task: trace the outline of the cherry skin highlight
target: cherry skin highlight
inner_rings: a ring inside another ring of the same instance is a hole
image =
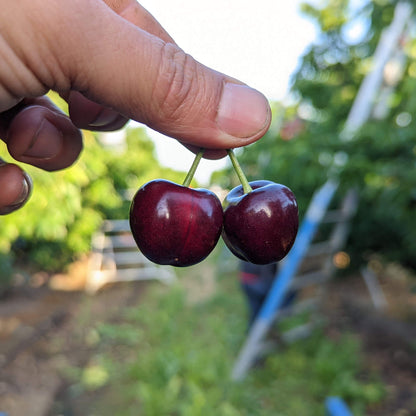
[[[141,252],[151,261],[158,264],[182,267],[190,266],[198,263],[205,259],[212,251],[216,245],[221,234],[223,221],[223,213],[221,203],[218,198],[213,192],[203,189],[192,189],[166,180],[158,179],[149,182],[141,187],[134,196],[130,210],[130,225],[133,236]]]
[[[253,190],[245,194],[242,185],[236,187],[228,194],[224,202],[224,224],[222,236],[224,241],[232,253],[243,260],[256,264],[267,264],[279,261],[285,257],[292,247],[296,237],[298,228],[298,208],[295,196],[290,189],[283,185],[265,180],[249,182]]]

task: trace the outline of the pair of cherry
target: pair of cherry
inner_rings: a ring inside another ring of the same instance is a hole
[[[130,210],[130,224],[133,236],[141,252],[154,263],[184,267],[193,265],[205,259],[213,250],[221,236],[232,253],[241,259],[257,264],[266,264],[279,261],[288,253],[294,242],[298,227],[298,209],[295,197],[291,190],[283,185],[264,180],[248,182],[232,150],[228,150],[229,157],[242,184],[233,189],[225,199],[223,208],[219,199],[213,192],[205,189],[192,189],[188,187],[204,151],[199,152],[183,184],[179,185],[166,180],[159,179],[148,182],[139,189],[133,199]]]

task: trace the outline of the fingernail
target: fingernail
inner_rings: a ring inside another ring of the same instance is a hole
[[[46,119],[43,119],[38,129],[33,137],[31,142],[29,146],[24,153],[24,156],[36,158],[41,159],[50,159],[57,155],[61,151],[63,139],[62,132]]]
[[[89,124],[90,127],[103,127],[108,125],[114,122],[119,116],[119,114],[110,109],[104,108],[98,114],[95,119],[91,122]]]
[[[30,196],[32,189],[32,180],[26,172],[23,172],[22,188],[19,196],[14,203],[0,209],[0,215],[5,215],[15,211],[20,208],[26,203]]]
[[[271,116],[269,104],[264,96],[257,91],[246,86],[232,83],[226,83],[224,87],[217,115],[217,123],[220,129],[226,133],[237,138],[248,138],[255,135],[269,125]]]

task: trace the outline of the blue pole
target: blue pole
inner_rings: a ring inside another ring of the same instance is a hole
[[[261,341],[272,323],[275,313],[282,304],[292,279],[296,272],[314,236],[316,230],[323,217],[332,198],[337,188],[338,183],[332,180],[328,180],[313,197],[299,231],[294,245],[286,258],[277,274],[272,287],[257,317],[252,326],[244,344],[235,363],[232,373],[233,380],[241,380],[249,369],[256,357],[260,346]]]
[[[343,400],[337,397],[328,397],[325,402],[326,408],[327,416],[353,416],[352,414]]]
[[[333,181],[329,180],[317,193],[314,197],[305,216],[300,228],[295,242],[292,248],[277,274],[273,285],[259,313],[258,319],[267,321],[272,319],[275,313],[281,306],[284,300],[285,295],[293,277],[296,273],[301,261],[305,255],[319,225],[337,188],[337,183]]]

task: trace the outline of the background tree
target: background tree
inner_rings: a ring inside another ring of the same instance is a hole
[[[60,271],[81,255],[89,252],[92,234],[98,229],[104,219],[128,219],[130,199],[129,191],[134,192],[147,181],[159,177],[169,179],[181,183],[186,174],[162,167],[157,160],[153,143],[142,128],[126,128],[126,138],[124,146],[117,149],[106,147],[100,141],[100,135],[84,131],[84,149],[80,158],[72,167],[58,172],[45,172],[30,166],[24,166],[35,182],[32,196],[28,202],[21,210],[0,218],[0,284],[7,285],[17,264],[24,265],[32,270]],[[6,154],[5,144],[1,144],[0,149],[1,154]]]
[[[297,195],[302,216],[314,191],[326,181],[329,169],[337,171],[341,180],[341,191],[355,185],[360,192],[360,204],[347,245],[355,266],[366,261],[371,253],[382,254],[386,259],[398,261],[409,267],[416,268],[416,214],[416,126],[413,120],[416,115],[416,44],[410,33],[402,42],[405,64],[396,87],[388,97],[384,98],[385,110],[382,118],[377,118],[376,114],[357,132],[352,140],[344,140],[341,135],[347,116],[363,79],[371,69],[372,57],[383,29],[392,21],[396,1],[377,0],[364,2],[357,8],[346,0],[327,0],[322,7],[314,7],[308,4],[303,4],[303,11],[316,22],[319,32],[318,41],[307,49],[293,78],[292,92],[296,102],[286,109],[277,104],[274,111],[277,122],[264,139],[249,147],[239,157],[251,179],[265,178],[283,183],[290,187]],[[353,28],[361,30],[358,38],[351,35]],[[222,181],[227,187],[232,184]]]

